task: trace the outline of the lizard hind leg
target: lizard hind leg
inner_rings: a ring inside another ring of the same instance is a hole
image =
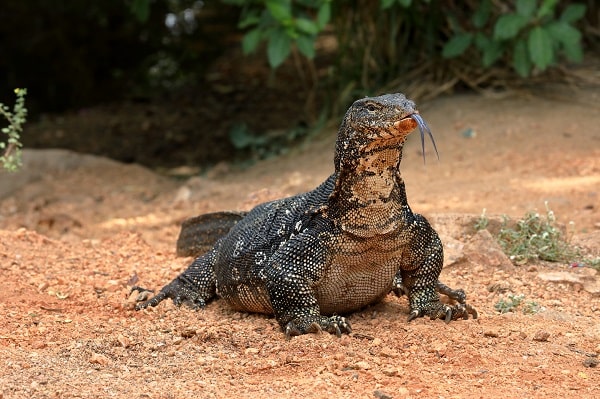
[[[135,309],[140,310],[149,307],[154,307],[164,300],[170,298],[176,306],[185,304],[194,309],[203,308],[208,301],[214,297],[216,292],[216,281],[214,271],[212,267],[212,261],[213,251],[208,253],[195,259],[194,261],[186,270],[165,286],[153,297],[147,300],[143,300],[136,305]],[[135,286],[131,291],[136,291],[143,293],[150,291],[143,288]]]

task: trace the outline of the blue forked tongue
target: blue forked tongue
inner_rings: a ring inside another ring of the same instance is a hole
[[[425,154],[424,141],[425,131],[429,135],[436,153],[437,157],[439,161],[439,155],[435,141],[431,131],[427,124],[419,114],[413,114],[409,116],[417,122],[420,131],[421,137],[422,150],[424,163],[425,163]]]

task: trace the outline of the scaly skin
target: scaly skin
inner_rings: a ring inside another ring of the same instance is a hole
[[[154,297],[137,305],[137,309],[158,305],[163,299],[170,298],[177,304],[187,303],[195,307],[202,307],[217,294],[234,308],[243,311],[273,314],[287,337],[322,330],[338,335],[351,332],[350,322],[337,314],[346,314],[379,301],[391,291],[408,296],[410,308],[408,320],[423,316],[447,321],[477,316],[475,309],[467,303],[464,291],[451,289],[438,280],[443,265],[443,250],[441,240],[424,217],[411,211],[407,201],[404,182],[399,171],[404,140],[416,127],[431,134],[412,102],[399,93],[358,100],[349,108],[339,129],[335,155],[335,172],[314,191],[260,205],[231,224],[230,230],[206,253],[200,256],[179,276],[166,286]],[[440,303],[438,291],[459,302],[453,306]]]

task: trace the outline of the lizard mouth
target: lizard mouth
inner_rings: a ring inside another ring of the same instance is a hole
[[[425,163],[425,133],[427,133],[432,143],[438,159],[439,161],[439,155],[435,141],[432,133],[430,129],[422,117],[418,113],[414,113],[394,123],[397,128],[407,133],[418,127],[420,132],[422,149],[423,159]]]

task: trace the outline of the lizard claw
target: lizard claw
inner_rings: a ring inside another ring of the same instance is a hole
[[[304,320],[301,319],[288,322],[285,327],[284,330],[285,335],[288,339],[292,337],[308,333],[318,333],[325,331],[336,335],[337,337],[341,337],[342,333],[350,334],[352,331],[350,324],[344,317],[338,316],[334,316],[328,317],[324,316],[320,316],[316,320],[313,316]]]
[[[410,322],[415,319],[422,316],[421,311],[415,309],[411,311],[407,319],[407,322]]]
[[[476,310],[472,305],[464,303],[460,303],[452,306],[440,303],[438,304],[427,310],[421,310],[415,309],[411,311],[408,317],[408,322],[425,315],[429,316],[431,320],[439,319],[443,319],[447,325],[452,320],[462,319],[467,320],[471,314],[474,320],[478,318],[478,314]]]
[[[150,307],[154,307],[167,298],[171,298],[174,304],[179,307],[184,303],[194,310],[205,307],[206,303],[199,295],[197,292],[186,286],[186,281],[179,278],[177,278],[162,288],[155,296],[148,300],[144,300],[143,294],[146,294],[153,291],[137,286],[132,287],[131,292],[137,291],[141,294],[138,298],[139,303],[135,305],[135,310],[141,310]]]

